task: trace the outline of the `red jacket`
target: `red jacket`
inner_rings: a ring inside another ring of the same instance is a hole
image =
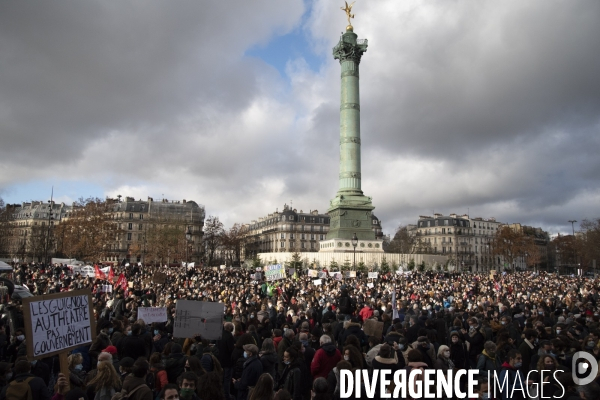
[[[369,306],[365,306],[364,308],[360,310],[359,314],[363,321],[365,321],[373,316],[373,308],[372,310]]]
[[[275,337],[272,339],[274,344],[275,349],[277,349],[279,342],[284,338],[281,336],[277,337]]]
[[[336,347],[333,343],[326,343],[321,349],[317,350],[311,364],[311,373],[314,379],[321,377],[327,379],[329,373],[337,364],[342,358],[340,351]]]

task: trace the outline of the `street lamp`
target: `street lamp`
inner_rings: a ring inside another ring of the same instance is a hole
[[[358,244],[358,238],[356,234],[355,232],[351,240],[353,248],[353,269],[356,270],[356,264],[355,260],[356,248]]]
[[[189,255],[188,253],[189,249],[189,245],[192,240],[192,233],[190,227],[188,227],[186,234],[186,262],[189,262]]]
[[[574,238],[574,223],[578,222],[576,221],[578,220],[569,220],[568,223],[569,221],[572,225],[572,232]]]

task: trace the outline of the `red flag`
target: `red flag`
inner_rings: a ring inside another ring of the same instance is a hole
[[[108,280],[112,283],[114,280],[114,272],[112,267],[109,267],[109,269]]]
[[[100,270],[100,269],[97,264],[94,266],[95,270],[95,278],[97,279],[106,280],[106,274]]]
[[[123,273],[121,273],[116,283],[116,287],[122,287],[120,288],[124,291],[128,289],[128,283]]]

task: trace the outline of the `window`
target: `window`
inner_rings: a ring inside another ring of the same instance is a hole
[[[311,249],[314,249],[314,245],[316,244],[312,243],[311,244]]]
[[[283,242],[280,242],[280,247],[283,248],[285,247],[285,242],[281,241]]]
[[[129,219],[133,219],[133,213],[130,213],[129,215]]]
[[[285,233],[281,233],[281,239],[285,239]]]
[[[131,240],[132,238],[132,233],[128,233],[127,236],[127,240]]]
[[[478,250],[478,246],[475,246],[475,251],[477,254]]]
[[[139,230],[142,230],[143,228],[143,224],[139,224],[138,227]]]
[[[452,247],[449,247],[449,253],[453,252],[452,251]]]
[[[305,233],[301,234],[301,239],[304,240],[305,238],[305,234],[303,234]]]
[[[446,253],[446,247],[442,247],[442,253]]]
[[[314,240],[315,239],[315,235],[313,234],[311,234],[311,240]]]
[[[292,232],[290,235],[290,239],[294,239],[294,235]]]
[[[446,233],[446,229],[444,228],[441,229],[443,235],[444,234]]]
[[[132,230],[133,228],[132,229],[133,224],[132,223],[128,223],[128,230]]]
[[[301,244],[301,248],[305,248],[305,244],[303,241]]]
[[[444,225],[447,226],[448,224],[448,220],[444,220]]]
[[[141,241],[142,239],[142,234],[138,234],[138,239],[136,240]]]
[[[324,235],[320,235],[320,240],[324,240]]]
[[[375,219],[374,218],[372,223],[375,225],[377,224],[377,220]]]
[[[290,215],[289,218],[290,222],[291,221],[294,219],[293,215]]]
[[[143,220],[143,214],[139,214],[139,219],[142,220]]]

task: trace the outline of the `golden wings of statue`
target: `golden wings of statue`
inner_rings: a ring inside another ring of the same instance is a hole
[[[353,5],[355,2],[355,1],[353,2],[349,5],[347,1],[345,1],[345,8],[341,6],[341,10],[345,11],[346,14],[348,19],[348,24],[351,25],[350,19],[352,19],[354,18],[354,14],[351,13]]]

